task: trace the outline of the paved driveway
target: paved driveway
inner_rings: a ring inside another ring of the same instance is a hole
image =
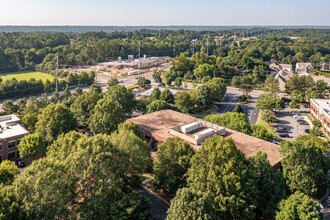
[[[141,188],[139,192],[142,196],[143,195],[149,199],[150,201],[151,216],[148,218],[151,220],[165,220],[167,216],[168,205],[167,205],[149,191],[143,188]]]

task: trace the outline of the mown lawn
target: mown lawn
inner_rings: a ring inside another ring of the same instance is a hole
[[[13,78],[16,78],[18,81],[23,80],[28,80],[32,78],[34,78],[37,80],[41,79],[42,81],[46,81],[47,79],[51,81],[52,81],[54,77],[52,75],[44,73],[32,71],[22,71],[22,72],[4,73],[0,74],[1,79],[4,81],[9,80]]]

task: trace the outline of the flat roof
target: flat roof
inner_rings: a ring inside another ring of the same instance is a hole
[[[151,89],[145,91],[140,94],[139,96],[148,96],[146,97],[150,96],[150,95],[155,88],[151,88]],[[169,89],[170,92],[174,95],[179,91],[174,89]],[[163,92],[166,88],[162,87],[158,87],[158,89],[161,91],[159,92]]]
[[[174,136],[169,133],[169,129],[178,126],[198,120],[203,121],[197,118],[172,110],[162,110],[130,119],[127,120],[136,124],[139,128],[149,132],[165,140],[169,138]],[[225,134],[221,136],[232,138],[237,148],[243,152],[247,158],[255,155],[259,151],[266,153],[269,161],[272,166],[277,165],[281,160],[279,151],[279,146],[270,142],[257,138],[245,134],[240,132],[225,128]],[[196,145],[192,145],[195,149],[199,149],[201,147]]]
[[[312,99],[310,100],[319,106],[322,107],[323,111],[329,116],[330,116],[330,99]]]
[[[19,124],[20,119],[15,115],[12,114],[12,115],[1,116],[0,119],[0,140],[21,135],[25,135],[29,133],[24,127]]]

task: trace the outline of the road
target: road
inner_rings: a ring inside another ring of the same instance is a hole
[[[142,196],[143,195],[149,199],[150,203],[151,215],[149,218],[151,220],[165,220],[167,216],[167,211],[169,207],[163,202],[150,192],[147,190],[143,188],[141,188],[139,192]]]
[[[237,88],[228,87],[227,89],[226,98],[224,102],[217,104],[219,114],[223,114],[227,112],[232,112],[234,108],[237,103],[239,96],[243,95],[242,94],[242,91],[241,91]],[[251,98],[249,102],[246,104],[240,104],[243,109],[246,116],[249,120],[251,124],[256,124],[258,119],[259,111],[259,110],[255,108],[259,96],[264,93],[263,91],[259,91],[255,90],[250,93]]]

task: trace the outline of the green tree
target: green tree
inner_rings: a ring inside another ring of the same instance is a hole
[[[261,114],[261,119],[266,122],[269,123],[275,123],[277,120],[274,112],[268,109],[266,109],[262,111]]]
[[[121,157],[124,158],[121,164],[117,169],[121,170],[122,174],[123,186],[124,192],[129,192],[134,190],[134,188],[138,188],[140,184],[140,174],[147,172],[147,168],[150,168],[152,165],[152,160],[149,148],[147,143],[140,137],[136,135],[136,126],[134,129],[132,124],[128,123],[124,123],[118,127],[118,131],[111,134],[111,142],[116,149],[119,149],[122,153]]]
[[[19,108],[16,104],[14,104],[12,100],[5,100],[3,103],[2,108],[5,112],[7,114],[11,114],[17,112]]]
[[[26,128],[30,131],[34,131],[35,130],[35,126],[38,121],[38,114],[36,113],[31,113],[29,112],[25,114],[22,119],[22,122]]]
[[[16,176],[20,173],[20,171],[17,167],[15,163],[15,162],[10,161],[6,160],[0,163],[0,184],[11,184],[14,180]],[[0,216],[1,218],[1,213]]]
[[[277,79],[272,75],[270,75],[265,81],[264,87],[264,91],[268,92],[273,95],[279,94],[278,93],[280,89],[279,88],[279,83]]]
[[[71,106],[71,111],[73,112],[79,126],[82,126],[87,127],[88,125],[88,121],[93,110],[98,101],[102,98],[101,94],[95,92],[91,90],[92,91],[86,92],[84,93],[77,98],[75,100]]]
[[[173,194],[180,188],[186,186],[186,172],[190,166],[190,162],[191,158],[194,154],[193,148],[187,143],[177,137],[173,138],[170,138],[163,143],[158,146],[157,154],[157,158],[154,162],[154,175],[155,183],[158,188],[162,189],[168,193]]]
[[[145,87],[146,85],[146,81],[145,77],[140,77],[138,80],[137,85],[138,83],[139,87]]]
[[[205,83],[204,85],[210,88],[210,90],[213,102],[222,102],[227,89],[226,86],[225,81],[221,78],[213,78]]]
[[[133,93],[124,86],[122,85],[114,85],[116,86],[109,87],[107,92],[105,94],[106,99],[112,100],[117,102],[121,105],[124,112],[124,113],[128,114],[132,114],[134,108],[136,104]]]
[[[146,197],[142,196],[137,193],[131,193],[133,194],[123,195],[120,200],[116,201],[111,205],[110,212],[111,219],[130,219],[143,220],[147,219],[150,215],[149,201]]]
[[[228,138],[226,139],[220,136],[214,136],[205,141],[192,159],[192,163],[191,167],[188,171],[188,186],[209,195],[212,205],[217,212],[219,217],[225,219],[255,219],[255,210],[257,206],[257,199],[258,192],[257,188],[256,175],[253,171],[250,162],[245,159],[245,155],[239,150],[236,147],[232,139]]]
[[[312,142],[308,142],[304,143],[299,141],[293,142],[285,142],[281,143],[281,147],[280,151],[282,158],[283,174],[285,178],[287,186],[289,187],[291,191],[297,191],[302,192],[310,196],[315,196],[318,190],[328,185],[328,179],[326,173],[330,166],[330,160],[323,152],[323,151]]]
[[[322,211],[322,205],[307,195],[304,194],[300,192],[297,192],[293,194],[287,199],[282,201],[279,205],[279,210],[276,214],[276,220],[281,220],[302,219],[307,219],[320,220],[324,219],[324,217]]]
[[[194,105],[193,101],[190,96],[189,93],[183,91],[181,92],[177,92],[175,96],[175,102],[176,106],[180,109],[180,111],[187,113]]]
[[[117,129],[118,125],[124,121],[126,117],[124,113],[121,105],[116,101],[111,100],[107,99],[102,99],[100,100],[99,100],[94,108],[92,113],[89,119],[89,128],[91,132],[95,134],[100,133],[109,134]]]
[[[212,76],[213,70],[214,70],[214,66],[206,63],[200,65],[194,70],[194,74],[197,79],[201,80],[203,77],[208,76]]]
[[[250,160],[254,166],[255,172],[257,175],[258,196],[257,197],[258,203],[257,210],[257,214],[259,217],[263,217],[267,219],[274,219],[278,204],[281,200],[285,198],[285,193],[286,195],[285,188],[285,182],[282,175],[281,171],[274,171],[272,167],[267,159],[267,155],[259,151],[256,155],[250,158]]]
[[[285,104],[283,100],[283,99],[276,97],[270,94],[263,94],[259,96],[259,100],[256,105],[256,109],[257,108],[261,110],[269,109],[270,110],[282,110],[285,108]]]
[[[171,205],[168,210],[168,214],[167,218],[168,220],[187,219],[211,220],[220,219],[213,208],[209,198],[206,194],[198,191],[191,188],[182,188],[177,191],[175,198],[171,200]]]
[[[273,134],[269,132],[265,126],[256,124],[252,124],[251,127],[252,132],[251,135],[255,137],[269,141],[273,140]]]
[[[108,82],[108,87],[114,86],[119,84],[118,80],[117,79],[112,77]]]
[[[158,100],[160,99],[161,92],[160,91],[158,87],[157,87],[155,88],[154,88],[149,97],[151,101]]]
[[[157,71],[154,71],[153,75],[152,75],[156,83],[161,83],[162,81],[161,72]]]
[[[103,93],[102,92],[102,89],[100,85],[94,83],[94,85],[93,83],[90,87],[90,91],[93,91],[99,94]]]
[[[34,133],[29,135],[24,136],[18,146],[18,148],[21,157],[25,157],[36,156],[42,153],[46,148],[46,143],[43,137],[38,133]]]
[[[250,93],[253,89],[252,85],[248,84],[242,84],[240,87],[240,89],[243,93],[244,96],[248,97]]]
[[[173,107],[169,104],[166,102],[162,100],[156,100],[150,103],[150,104],[146,106],[147,113],[150,113],[155,112],[160,110],[169,109],[173,109]]]
[[[241,132],[248,134],[251,134],[251,127],[248,120],[244,114],[243,113],[229,112],[225,112],[227,113],[221,115],[219,114],[214,114],[206,116],[204,120],[208,121],[215,124],[222,126]]]
[[[234,110],[233,108],[233,112],[242,113],[244,113],[244,110],[240,105],[236,104]]]
[[[205,85],[203,85],[199,87],[197,91],[197,100],[198,104],[204,107],[208,107],[212,105],[214,100],[213,101],[213,97],[214,99],[212,91],[210,87]]]
[[[181,77],[177,77],[174,81],[175,86],[179,87],[182,86],[182,78]]]
[[[46,107],[39,116],[38,118],[38,122],[36,124],[36,132],[40,133],[45,139],[48,143],[49,143],[55,140],[59,134],[64,133],[66,133],[76,128],[77,126],[76,120],[73,113],[67,108],[62,104],[57,103],[59,104],[51,104]]]
[[[174,97],[171,91],[167,88],[166,89],[162,91],[159,98],[161,99],[159,100],[162,100],[168,103],[174,103]]]

